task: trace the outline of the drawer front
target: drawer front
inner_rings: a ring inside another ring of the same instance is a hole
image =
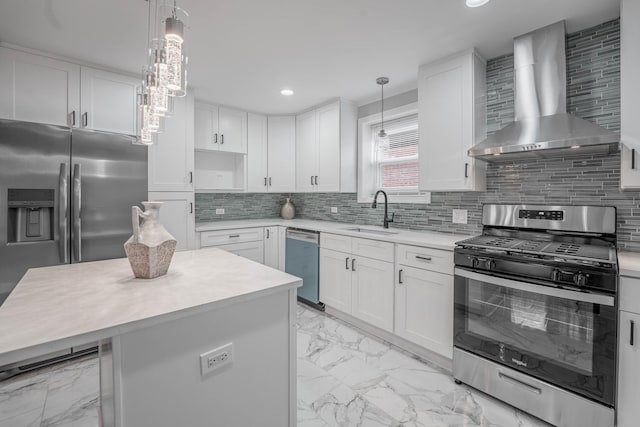
[[[396,249],[397,253],[396,262],[399,264],[446,274],[453,275],[454,266],[453,255],[453,251],[447,251],[399,244]]]
[[[322,248],[334,250],[342,252],[350,253],[352,248],[352,239],[351,237],[334,234],[326,233],[320,233],[320,247]]]
[[[201,247],[205,247],[225,245],[233,243],[239,243],[257,241],[263,241],[263,230],[262,226],[257,228],[253,228],[235,229],[201,232]]]
[[[260,263],[264,263],[264,247],[262,241],[255,242],[236,243],[225,245],[218,246],[218,248],[222,249],[237,255],[251,260]]]
[[[360,256],[389,262],[393,262],[394,258],[394,244],[389,242],[385,242],[374,240],[358,238],[352,238],[352,254],[355,256]]]
[[[630,312],[640,314],[640,278],[620,277],[619,309]]]

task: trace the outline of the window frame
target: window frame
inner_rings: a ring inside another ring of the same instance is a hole
[[[407,158],[399,161],[392,159],[381,162],[377,161],[374,153],[376,149],[373,137],[373,128],[381,122],[381,114],[377,113],[369,116],[363,117],[358,120],[358,175],[357,198],[358,203],[371,203],[378,184],[379,165],[405,162]],[[402,191],[402,187],[397,190],[390,188],[384,191],[388,191],[389,203],[429,204],[431,200],[431,192],[409,191]],[[418,110],[418,102],[408,104],[385,111],[385,122],[417,114]]]

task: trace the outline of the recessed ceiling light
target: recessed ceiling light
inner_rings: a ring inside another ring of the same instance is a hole
[[[466,0],[466,5],[469,7],[479,7],[484,5],[488,3],[491,0]]]
[[[283,89],[280,91],[281,95],[288,96],[290,96],[294,94],[294,91],[290,89]]]

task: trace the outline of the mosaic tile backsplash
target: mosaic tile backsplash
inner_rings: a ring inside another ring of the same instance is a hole
[[[467,234],[480,233],[482,204],[490,203],[583,204],[616,206],[618,210],[618,238],[620,246],[626,249],[640,251],[640,192],[619,190],[620,160],[619,153],[607,156],[589,156],[537,161],[528,160],[488,165],[486,192],[432,193],[430,205],[410,204],[391,204],[389,208],[395,215],[393,227]],[[569,112],[615,131],[620,130],[620,56],[619,21],[617,19],[567,36],[567,87]],[[287,194],[196,194],[196,220],[202,222],[221,220],[277,217]],[[364,224],[382,225],[383,208],[373,209],[367,204],[359,204],[355,193],[323,193],[303,194],[292,194],[299,218],[339,221]],[[487,61],[487,124],[489,134],[496,131],[513,121],[514,113],[513,55],[507,55]],[[452,224],[452,209],[466,209],[468,213],[468,224]],[[225,215],[215,215],[215,208],[225,208]],[[330,207],[338,207],[338,214],[330,214]]]

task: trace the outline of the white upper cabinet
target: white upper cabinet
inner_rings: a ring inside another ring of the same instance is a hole
[[[249,113],[248,118],[248,159],[247,163],[248,173],[247,192],[295,192],[295,160],[294,156],[295,150],[296,125],[294,116],[267,116]]]
[[[137,89],[140,84],[139,79],[118,74],[87,67],[81,67],[81,104],[82,112],[80,118],[80,126],[101,131],[132,135],[136,135],[136,113]]]
[[[421,66],[419,70],[418,84],[419,94],[419,166],[420,174],[419,189],[426,191],[486,191],[486,163],[467,156],[467,150],[486,137],[486,63],[474,50],[433,63]]]
[[[637,44],[640,39],[640,3],[636,0],[621,0],[621,140],[622,144],[621,151],[621,189],[640,189],[640,165],[639,161],[640,141],[640,91],[640,82],[638,78],[638,71],[640,67],[640,51]]]
[[[267,157],[268,143],[267,116],[249,113],[248,116],[248,137],[247,170],[247,192],[268,192],[268,172]]]
[[[356,192],[357,116],[357,107],[347,101],[341,100],[296,116],[296,192]]]
[[[0,47],[0,118],[52,124],[64,126],[78,126],[80,122],[80,66],[66,62],[2,47]]]
[[[295,116],[270,116],[268,119],[267,155],[268,187],[268,192],[295,192],[295,154],[296,120]]]
[[[194,105],[193,96],[190,92],[186,97],[174,98],[174,115],[165,121],[165,129],[163,133],[158,134],[157,143],[149,146],[149,152],[148,179],[149,191],[190,191],[194,189],[193,183],[194,161]]]
[[[195,149],[206,150],[222,151],[234,153],[247,153],[247,113],[242,111],[198,102],[195,107]]]

